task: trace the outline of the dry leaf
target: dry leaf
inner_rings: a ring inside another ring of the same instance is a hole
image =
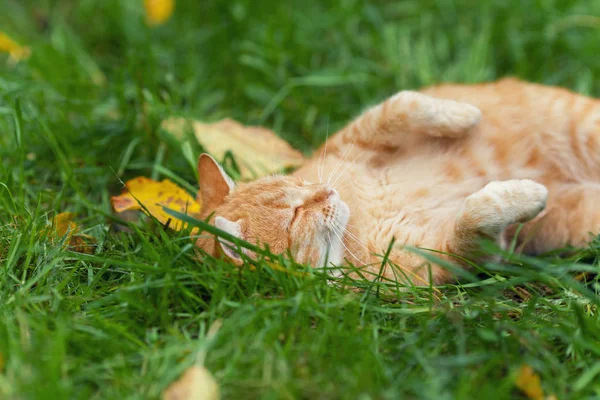
[[[61,238],[68,234],[68,240],[74,234],[77,229],[77,225],[73,220],[75,214],[70,212],[64,212],[56,215],[54,218],[52,223],[55,235]]]
[[[77,252],[90,254],[93,250],[93,245],[95,242],[95,238],[85,234],[79,233],[79,229],[77,225],[73,220],[75,214],[70,212],[65,212],[57,214],[53,219],[51,230],[51,237],[56,240],[61,240],[64,238],[65,245],[71,250]]]
[[[521,366],[516,379],[516,385],[529,399],[534,400],[544,400],[543,390],[541,386],[541,382],[540,377],[536,374],[531,366],[524,364],[526,365]]]
[[[21,46],[6,34],[0,31],[0,52],[5,52],[9,54],[10,58],[13,62],[17,62],[30,56],[30,49],[27,47]]]
[[[220,398],[219,392],[219,388],[216,381],[208,370],[201,366],[193,366],[185,371],[183,375],[166,389],[163,394],[163,400],[216,400]]]
[[[144,6],[146,14],[146,18],[149,25],[157,25],[161,24],[165,22],[169,19],[172,14],[174,7],[175,0],[144,0]]]
[[[231,119],[224,119],[215,123],[207,124],[182,118],[171,118],[163,121],[162,128],[181,140],[187,126],[191,123],[195,136],[204,149],[218,159],[223,159],[228,150],[232,152],[239,166],[242,180],[249,180],[279,172],[287,168],[299,167],[304,161],[302,154],[290,146],[287,142],[280,138],[272,131],[262,127],[245,126]]]
[[[111,197],[111,202],[113,207],[116,212],[122,212],[128,210],[142,210],[150,214],[163,224],[169,223],[169,228],[176,230],[180,230],[188,226],[188,224],[166,213],[162,208],[162,206],[193,216],[199,215],[201,208],[201,204],[183,189],[178,186],[168,179],[158,182],[148,178],[142,177],[138,177],[126,182],[126,188],[121,195]]]

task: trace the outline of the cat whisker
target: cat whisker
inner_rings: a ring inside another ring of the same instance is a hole
[[[329,129],[329,113],[327,119],[326,135],[326,139],[324,145],[324,150],[321,154],[320,159],[318,165],[318,173],[319,183],[323,184],[323,174],[326,160],[327,152],[328,139]]]
[[[340,241],[342,245],[351,256],[359,262],[361,266],[366,265],[366,264],[355,255],[349,249],[344,242],[342,237],[340,237],[340,234],[336,231],[335,226],[333,230],[332,228],[332,231]]]
[[[331,186],[338,190],[340,193],[345,190],[351,187],[354,183],[355,182],[346,182],[346,183],[340,186],[337,186],[337,183],[334,187],[333,183]]]
[[[336,227],[343,231],[344,233],[349,235],[351,237],[358,240],[358,238],[351,232],[345,227],[340,224],[336,222]]]
[[[341,234],[343,238],[346,235],[360,246],[370,254],[370,250],[366,247],[366,245],[359,240],[356,236],[340,225],[334,225],[334,230]]]
[[[364,243],[360,241],[361,240],[344,227],[340,225],[335,225],[334,223],[334,227],[340,230],[342,234],[342,235],[346,235],[355,242],[359,245],[366,251],[370,254],[371,251],[368,248]]]
[[[407,269],[400,265],[395,265],[399,268],[408,276],[410,276],[417,281],[419,281],[424,284],[428,286],[428,281],[419,276],[415,273]],[[350,232],[347,229],[343,228],[344,229],[344,233],[349,236],[348,237],[352,239],[358,244],[363,247],[366,251],[370,253],[370,249],[369,251],[363,243],[362,243]],[[350,252],[346,246],[344,245],[345,248]],[[338,226],[338,228],[342,228],[341,226]],[[438,290],[436,289],[436,291],[440,291]],[[362,264],[365,265],[367,264]]]
[[[331,172],[328,178],[327,183],[328,184],[332,186],[334,186],[333,185],[332,181],[337,182],[339,176],[342,176],[345,171],[346,173],[347,167],[347,166],[344,168],[345,161],[347,156],[351,150],[351,148],[345,155],[342,159],[339,160],[335,168]],[[342,171],[341,169],[338,177],[338,171],[340,167],[342,167]]]
[[[346,167],[345,167],[341,170],[340,171],[339,175],[335,174],[337,175],[333,177],[333,181],[331,183],[327,182],[332,186],[333,186],[336,184],[340,177],[342,177],[346,172],[348,169],[347,165]]]
[[[340,195],[341,197],[341,194],[346,192],[349,187],[349,185],[347,184],[345,185],[335,186],[331,185],[332,188],[336,189],[336,190]],[[346,197],[345,195],[344,197]]]
[[[334,180],[330,185],[334,187],[336,186],[334,186],[343,175],[347,172],[348,168],[349,167],[347,167],[342,170],[341,170],[339,175],[337,177],[336,176]]]
[[[331,184],[331,186],[334,186],[343,175],[348,169],[347,167],[342,171],[340,173],[334,180]],[[359,154],[352,160],[347,164],[352,165],[358,158],[364,154],[364,152],[359,152]]]
[[[318,181],[321,185],[322,181],[322,173],[323,167],[321,163],[321,156],[319,162],[317,165],[317,171]]]
[[[425,285],[429,285],[429,282],[415,273],[398,264],[394,264],[395,266],[399,268],[408,276],[410,276],[417,281],[421,282]],[[354,240],[357,244],[361,245],[364,249],[370,253],[370,249],[369,251],[364,244],[360,242],[360,240],[350,232],[346,229],[344,227],[345,234],[350,238]],[[437,292],[439,292],[439,290],[435,288],[433,289]]]
[[[335,167],[330,174],[327,181],[327,184],[329,184],[333,175],[334,177],[340,166],[342,166],[348,155],[349,155],[357,141],[357,137],[355,139],[350,147],[346,151],[343,157],[344,158],[339,159]]]

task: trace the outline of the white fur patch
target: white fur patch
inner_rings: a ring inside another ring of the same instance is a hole
[[[215,221],[215,227],[234,236],[238,238],[242,238],[241,226],[238,222],[233,222],[225,218],[220,216],[216,216]],[[233,259],[237,260],[241,259],[240,255],[236,252],[237,246],[233,243],[220,237],[219,236],[218,240],[224,253],[229,257]]]
[[[321,250],[323,257],[320,264],[329,270],[330,276],[338,278],[343,275],[341,271],[335,267],[343,266],[346,249],[343,242],[344,239],[343,232],[349,220],[349,208],[343,201],[339,200],[336,206],[336,213],[335,217],[336,233],[332,231],[333,227],[326,227],[329,231],[325,246]],[[328,265],[324,265],[326,261]]]

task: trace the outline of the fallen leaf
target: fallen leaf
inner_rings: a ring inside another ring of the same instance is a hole
[[[69,239],[77,229],[77,225],[73,220],[75,214],[70,212],[64,212],[56,215],[54,218],[52,223],[55,235],[61,238],[68,234],[67,240]]]
[[[158,25],[162,24],[168,20],[172,14],[174,7],[175,0],[144,0],[144,6],[146,14],[146,18],[149,25]]]
[[[187,369],[181,377],[170,385],[163,393],[163,400],[216,400],[220,398],[218,385],[214,378],[208,370],[201,366],[196,365]]]
[[[64,240],[65,246],[71,250],[77,252],[90,254],[93,250],[93,246],[95,242],[95,238],[89,235],[80,233],[77,225],[73,220],[76,214],[69,212],[64,212],[56,215],[53,219],[51,227],[50,236],[53,240]]]
[[[175,230],[180,230],[185,228],[188,224],[168,214],[163,210],[163,206],[191,216],[198,216],[201,210],[201,204],[183,189],[167,179],[158,182],[146,177],[138,177],[126,182],[126,188],[121,195],[111,197],[111,202],[115,211],[119,213],[128,210],[141,210],[151,215],[164,225],[169,224],[168,227]]]
[[[4,32],[0,32],[0,52],[5,52],[9,54],[10,58],[13,62],[17,62],[24,59],[28,58],[30,55],[30,48],[26,47],[20,45],[6,34]]]
[[[517,376],[515,384],[529,399],[534,400],[543,400],[544,398],[543,390],[541,386],[541,382],[540,377],[536,374],[531,366],[524,364],[520,369]]]
[[[278,136],[272,131],[262,127],[250,126],[245,126],[232,119],[226,119],[210,124],[175,117],[164,120],[161,127],[179,139],[183,139],[186,128],[191,125],[196,138],[206,151],[219,159],[223,159],[228,151],[232,152],[238,164],[242,180],[251,180],[290,168],[299,167],[304,161],[303,155]]]
[[[574,279],[581,282],[582,281],[586,281],[591,277],[591,273],[587,272],[583,272],[579,274],[574,278]]]

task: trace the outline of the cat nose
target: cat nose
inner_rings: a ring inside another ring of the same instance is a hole
[[[339,194],[336,189],[328,185],[320,185],[317,190],[314,194],[313,201],[317,202],[328,201],[332,199],[339,199]]]

